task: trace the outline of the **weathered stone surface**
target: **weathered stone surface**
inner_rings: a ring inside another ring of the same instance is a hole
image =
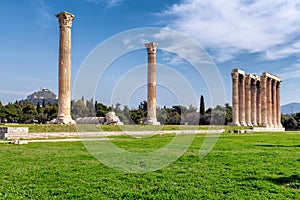
[[[76,121],[77,124],[104,124],[105,122],[105,117],[84,117],[82,118],[77,118]]]
[[[239,119],[239,86],[239,75],[236,71],[232,71],[231,76],[232,74],[232,101],[233,111],[232,115],[233,121],[233,125],[238,126],[240,126]]]
[[[251,105],[251,78],[249,74],[247,74],[245,80],[245,117],[246,125],[248,126],[252,126],[251,117],[252,112]]]
[[[231,74],[232,76],[232,93],[233,115],[233,125],[250,126],[258,126],[270,128],[278,128],[282,127],[281,123],[280,98],[280,89],[281,79],[274,75],[265,72],[260,76],[248,74],[245,75],[244,71],[238,69],[234,69]]]
[[[159,124],[161,123],[157,122],[156,113],[156,51],[158,44],[154,42],[152,42],[145,44],[145,46],[147,48],[148,58],[148,88],[147,107],[147,118],[144,123],[144,124],[155,125],[161,125]]]
[[[20,138],[24,138],[28,137],[28,127],[2,127],[4,128],[0,128],[0,138],[3,139],[7,139]]]
[[[284,132],[285,130],[285,128],[279,127],[254,127],[253,130],[253,132]]]
[[[118,116],[116,116],[115,112],[108,112],[105,117],[106,121],[105,120],[105,124],[112,124],[119,125],[123,125],[123,122],[121,122]]]
[[[67,12],[63,12],[56,15],[58,19],[60,27],[59,51],[59,59],[58,80],[59,84],[58,91],[58,115],[56,120],[54,120],[54,123],[65,124],[72,124],[76,122],[71,118],[70,110],[71,112],[71,102],[70,98],[71,92],[71,31],[72,23],[74,19],[74,15]]]

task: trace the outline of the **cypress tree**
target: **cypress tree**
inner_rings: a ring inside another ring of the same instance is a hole
[[[202,120],[205,113],[205,111],[204,98],[202,94],[200,100],[200,104],[199,119],[199,125],[203,124],[203,121]]]
[[[203,95],[201,95],[200,104],[200,115],[202,115],[202,117],[205,113],[205,108],[204,99]]]

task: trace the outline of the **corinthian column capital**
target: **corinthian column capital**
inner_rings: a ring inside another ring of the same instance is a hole
[[[58,19],[60,27],[66,27],[70,28],[72,27],[72,23],[74,19],[74,15],[65,11],[63,12],[62,12],[58,14],[55,15]]]
[[[152,42],[145,44],[145,46],[147,49],[148,54],[151,53],[155,54],[157,49],[158,44],[155,42]]]

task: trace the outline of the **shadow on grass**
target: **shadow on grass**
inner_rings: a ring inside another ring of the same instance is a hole
[[[266,144],[260,144],[262,145],[257,145],[255,146],[266,147],[294,147],[292,148],[296,147],[300,147],[300,145],[280,145]]]
[[[287,188],[290,188],[299,190],[300,188],[300,176],[298,174],[294,174],[290,176],[283,176],[275,178],[268,177],[262,178],[262,180],[268,181],[280,186],[283,186]],[[257,180],[261,180],[261,179],[253,177],[251,177],[244,179],[247,181]]]

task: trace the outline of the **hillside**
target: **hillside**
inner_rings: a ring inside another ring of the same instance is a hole
[[[281,106],[281,113],[285,114],[289,114],[294,113],[292,114],[299,113],[300,111],[300,103],[295,102],[293,103],[286,104]]]
[[[24,102],[30,102],[36,105],[39,103],[41,104],[39,105],[45,104],[49,104],[47,103],[53,104],[57,104],[57,95],[55,94],[50,90],[45,88],[41,88],[40,90],[33,93],[27,96],[25,100],[18,101],[21,103]]]

